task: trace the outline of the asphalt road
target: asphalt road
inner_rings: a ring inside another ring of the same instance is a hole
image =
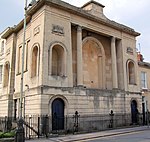
[[[150,142],[150,131],[139,131],[137,132],[128,133],[124,134],[111,136],[107,137],[99,138],[84,140],[81,141],[81,140],[77,142]]]

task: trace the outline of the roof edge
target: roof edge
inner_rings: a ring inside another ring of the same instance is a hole
[[[93,0],[90,0],[90,1],[84,4],[81,8],[83,8],[92,3],[93,3],[100,6],[104,8],[105,6],[100,3],[97,2]]]
[[[31,18],[32,15],[41,7],[45,4],[48,5],[52,5],[54,6],[70,12],[75,14],[86,18],[97,22],[111,27],[121,31],[125,32],[134,36],[138,36],[141,34],[137,32],[133,29],[124,25],[108,19],[107,20],[103,19],[100,18],[92,15],[88,13],[84,10],[83,9],[72,5],[63,1],[59,0],[40,0],[36,2],[27,12],[27,13],[29,16],[27,18],[27,22],[29,22]],[[22,27],[23,29],[23,20],[14,28],[10,28],[3,36],[3,38],[7,38],[8,36],[14,32],[16,32],[20,30]],[[98,3],[93,0],[92,0],[87,3],[89,3],[93,2],[94,3]]]

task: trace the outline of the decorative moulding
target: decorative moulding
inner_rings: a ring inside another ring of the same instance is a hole
[[[127,51],[125,51],[129,54],[133,55],[133,49],[131,47],[127,47]]]
[[[40,26],[36,26],[38,27],[35,27],[33,32],[34,36],[35,36],[40,33]]]
[[[52,25],[52,33],[60,35],[64,35],[64,27],[57,25]]]

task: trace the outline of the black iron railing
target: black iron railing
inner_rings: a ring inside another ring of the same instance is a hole
[[[73,115],[69,115],[62,117],[57,116],[53,117],[46,115],[39,116],[35,115],[26,116],[24,119],[25,137],[29,139],[42,136],[47,137],[52,133],[59,133],[57,134],[64,133],[73,133],[73,134],[77,132],[79,133],[82,132],[88,132],[101,131],[109,129],[115,129],[120,127],[124,127],[132,125],[132,120],[131,114],[116,114],[111,112],[111,113],[107,115],[97,114],[86,115],[80,114],[76,111]],[[0,131],[7,131],[8,119],[7,117],[0,117]],[[142,114],[139,114],[138,118],[138,122],[137,125],[142,125],[143,120],[142,119]],[[14,122],[12,118],[12,126],[14,130],[17,125],[15,120]]]

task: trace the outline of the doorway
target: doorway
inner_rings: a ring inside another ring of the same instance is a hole
[[[138,122],[138,114],[137,103],[134,99],[131,103],[131,110],[132,120],[132,124],[137,124]]]
[[[55,99],[52,103],[52,130],[64,130],[64,101],[62,99],[59,98]]]
[[[15,99],[14,102],[14,120],[18,119],[17,118],[17,99]]]

